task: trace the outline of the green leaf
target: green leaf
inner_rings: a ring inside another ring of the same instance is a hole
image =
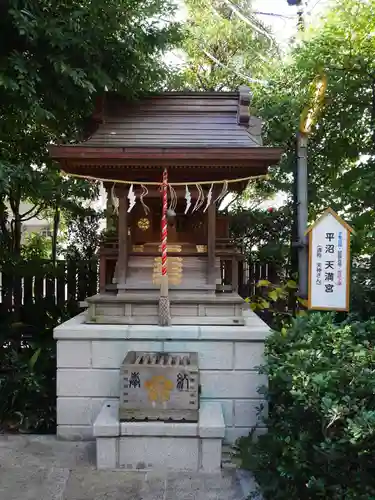
[[[262,299],[259,304],[259,307],[262,309],[268,309],[270,306],[270,302],[266,301],[268,300]]]
[[[297,289],[298,287],[297,283],[293,280],[288,280],[286,284],[287,288],[292,289]]]
[[[36,363],[39,357],[41,352],[41,348],[39,346],[39,348],[35,350],[35,351],[31,357],[29,361],[29,366],[31,370],[33,370]]]
[[[299,302],[303,307],[308,308],[308,300],[304,299],[300,297],[297,297],[298,302]]]
[[[256,285],[258,287],[263,287],[270,286],[271,284],[271,282],[267,280],[259,280]]]
[[[270,290],[272,291],[268,292],[268,297],[273,301],[277,301],[279,297],[279,296],[278,292],[275,290]]]

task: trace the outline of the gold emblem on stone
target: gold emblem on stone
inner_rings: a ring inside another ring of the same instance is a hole
[[[169,283],[175,285],[179,285],[181,282],[183,271],[183,258],[179,257],[168,257],[167,265],[168,279]],[[160,285],[161,279],[161,257],[157,257],[154,259],[153,276],[153,283],[156,285]]]
[[[157,403],[164,403],[170,400],[170,394],[173,388],[173,383],[163,375],[156,375],[147,380],[144,385],[147,392],[149,401]]]
[[[205,245],[196,245],[196,249],[198,253],[206,253],[207,251],[207,246]]]
[[[137,225],[139,229],[143,231],[147,231],[150,227],[150,223],[149,219],[145,218],[142,218],[138,220]]]
[[[182,249],[181,245],[173,245],[167,244],[167,252],[173,252],[178,253],[182,251]],[[161,245],[159,245],[159,252],[161,252]]]
[[[144,252],[144,245],[133,245],[132,250],[134,252]]]

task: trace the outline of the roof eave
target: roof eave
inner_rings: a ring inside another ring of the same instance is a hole
[[[125,162],[131,162],[139,160],[155,159],[168,161],[182,159],[188,159],[194,161],[215,159],[236,160],[259,160],[264,161],[270,164],[275,164],[279,162],[283,151],[281,148],[267,147],[215,147],[210,146],[204,147],[145,147],[87,147],[67,145],[63,146],[50,146],[49,152],[52,159],[65,161],[74,160],[122,160]]]

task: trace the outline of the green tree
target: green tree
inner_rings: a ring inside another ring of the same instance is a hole
[[[171,21],[174,7],[172,1],[150,0],[99,0],[95,1],[5,0],[0,3],[0,133],[0,228],[6,235],[2,239],[13,253],[19,254],[22,220],[49,206],[59,210],[61,201],[83,184],[68,184],[57,175],[48,157],[47,146],[50,142],[74,141],[82,137],[81,130],[92,110],[95,96],[103,93],[105,89],[118,91],[131,98],[148,91],[163,87],[167,69],[161,55],[179,39],[178,26]],[[20,200],[34,200],[35,208],[31,214],[20,214]],[[85,187],[80,196],[90,198],[94,193]]]
[[[258,79],[263,79],[269,70],[274,58],[278,58],[278,50],[277,45],[271,33],[252,13],[251,1],[245,0],[234,2],[227,0],[186,0],[186,5],[188,12],[186,27],[187,34],[183,44],[183,48],[186,59],[180,78],[180,87],[192,90],[214,91],[227,90],[236,90],[242,84],[247,84]]]
[[[323,73],[327,76],[328,84],[324,106],[320,117],[309,139],[309,212],[312,220],[324,208],[331,206],[351,221],[358,233],[353,247],[356,253],[375,253],[375,234],[373,230],[375,215],[372,192],[374,167],[375,127],[375,1],[361,2],[355,0],[333,1],[324,18],[312,28],[296,46],[288,58],[278,65],[269,77],[269,85],[255,90],[254,102],[259,113],[265,120],[265,140],[267,144],[282,146],[287,154],[280,166],[270,169],[273,190],[282,190],[292,194],[292,176],[295,159],[295,134],[298,129],[300,114],[309,101],[310,93],[310,84],[317,75]]]

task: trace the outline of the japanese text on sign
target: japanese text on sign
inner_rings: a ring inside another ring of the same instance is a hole
[[[333,211],[327,211],[321,219],[311,228],[309,236],[310,240],[309,250],[310,254],[309,273],[309,307],[313,309],[346,310],[348,306],[348,277],[349,249],[348,242],[350,237],[350,233],[347,225],[336,216]]]

